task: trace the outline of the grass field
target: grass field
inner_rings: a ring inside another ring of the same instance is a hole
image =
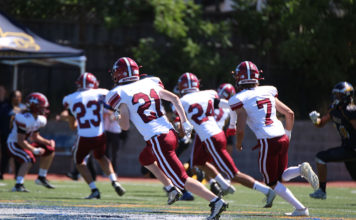
[[[162,189],[162,185],[156,181],[124,179],[120,181],[127,191],[123,197],[118,197],[111,186],[110,181],[98,181],[97,185],[101,192],[101,200],[88,200],[82,199],[90,194],[88,186],[82,181],[56,180],[50,181],[57,187],[53,191],[34,184],[34,180],[25,180],[25,186],[32,192],[28,193],[9,192],[15,182],[8,179],[0,182],[0,219],[186,219],[205,219],[209,214],[210,209],[207,201],[196,197],[194,201],[179,201],[171,206],[166,205],[167,197]],[[317,200],[309,198],[308,194],[312,191],[311,186],[304,184],[295,185],[287,185],[300,201],[308,207],[311,217],[301,219],[356,219],[356,187],[329,187],[327,200]],[[221,219],[293,219],[282,214],[290,212],[294,209],[281,199],[277,197],[272,208],[268,209],[262,208],[264,195],[236,184],[236,194],[227,196],[224,198],[229,204],[229,208],[222,214]]]

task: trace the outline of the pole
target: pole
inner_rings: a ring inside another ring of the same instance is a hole
[[[18,64],[15,64],[14,67],[13,82],[13,91],[17,90],[18,73]]]

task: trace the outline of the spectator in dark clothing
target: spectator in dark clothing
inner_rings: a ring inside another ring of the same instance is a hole
[[[1,137],[0,135],[1,147],[1,153],[0,174],[0,178],[2,178],[3,174],[7,172],[8,165],[7,144],[6,145],[7,138],[11,130],[12,124],[12,120],[15,115],[25,109],[26,109],[26,107],[22,102],[22,95],[21,91],[17,90],[14,90],[16,91],[11,92],[8,100],[4,101],[1,102],[0,109],[0,129]],[[14,172],[16,176],[16,173],[17,167],[15,161],[15,165]],[[1,90],[0,93],[1,94]],[[1,95],[0,96],[1,99]]]

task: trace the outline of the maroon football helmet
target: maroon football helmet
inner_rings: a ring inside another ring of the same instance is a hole
[[[234,73],[234,77],[236,80],[237,85],[248,84],[254,84],[259,82],[262,78],[260,78],[260,72],[255,64],[250,61],[243,61],[237,66],[235,71]]]
[[[91,73],[88,72],[81,74],[76,81],[76,82],[78,89],[98,88],[99,84],[99,82],[95,76]]]
[[[114,64],[111,72],[112,78],[115,83],[115,84],[119,84],[127,82],[135,81],[139,80],[139,67],[136,62],[132,59],[128,57],[120,57]]]
[[[192,73],[186,72],[179,77],[178,82],[178,87],[179,91],[182,95],[188,93],[199,91],[200,84],[199,80],[196,75],[195,75]]]
[[[221,84],[217,90],[219,97],[227,100],[236,93],[234,86],[228,83],[225,83]]]
[[[46,115],[49,113],[48,106],[49,108],[49,103],[46,96],[44,94],[37,92],[33,92],[26,97],[26,103],[27,107],[31,113],[37,114],[40,115]]]

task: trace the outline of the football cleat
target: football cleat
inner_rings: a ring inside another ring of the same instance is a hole
[[[12,188],[12,192],[28,192],[30,191],[26,189],[23,184],[16,183],[14,187]]]
[[[116,181],[112,181],[112,185],[114,188],[117,194],[120,196],[124,195],[126,191],[121,185],[121,184]]]
[[[194,197],[192,193],[186,190],[185,191],[184,189],[183,194],[180,198],[179,200],[188,201],[193,201],[194,199]]]
[[[221,188],[217,182],[214,182],[210,184],[210,188],[211,192],[213,192],[215,195],[220,196],[224,193],[223,192]]]
[[[37,185],[41,185],[45,187],[50,189],[54,189],[55,187],[51,185],[47,179],[45,178],[47,177],[38,176],[38,177],[35,181],[35,182]]]
[[[74,172],[70,172],[66,173],[66,176],[75,181],[79,180],[79,174],[75,174]]]
[[[91,190],[92,191],[90,195],[84,199],[100,199],[100,193],[98,189],[96,188]]]
[[[229,185],[228,188],[224,189],[222,189],[223,194],[221,195],[233,194],[236,190],[234,186],[233,185]]]
[[[211,207],[211,213],[207,220],[218,220],[220,218],[220,214],[228,208],[228,203],[226,203],[223,199],[219,198],[214,202],[210,202],[209,206]]]
[[[303,208],[305,209],[296,209],[291,213],[285,213],[285,215],[290,216],[309,216],[309,212],[308,208]]]
[[[182,192],[176,187],[171,187],[171,189],[167,191],[168,195],[167,205],[171,205],[178,200],[179,200],[182,195]]]
[[[266,203],[264,207],[265,208],[271,208],[273,204],[273,202],[276,196],[276,193],[273,191],[275,190],[269,189],[267,194],[266,197]]]
[[[308,162],[305,162],[300,165],[301,175],[304,178],[309,182],[314,190],[317,190],[319,187],[319,180],[317,175],[315,174],[310,165]]]
[[[322,199],[323,200],[327,198],[326,192],[322,191],[320,188],[313,193],[312,193],[308,195],[312,198],[318,199]]]

